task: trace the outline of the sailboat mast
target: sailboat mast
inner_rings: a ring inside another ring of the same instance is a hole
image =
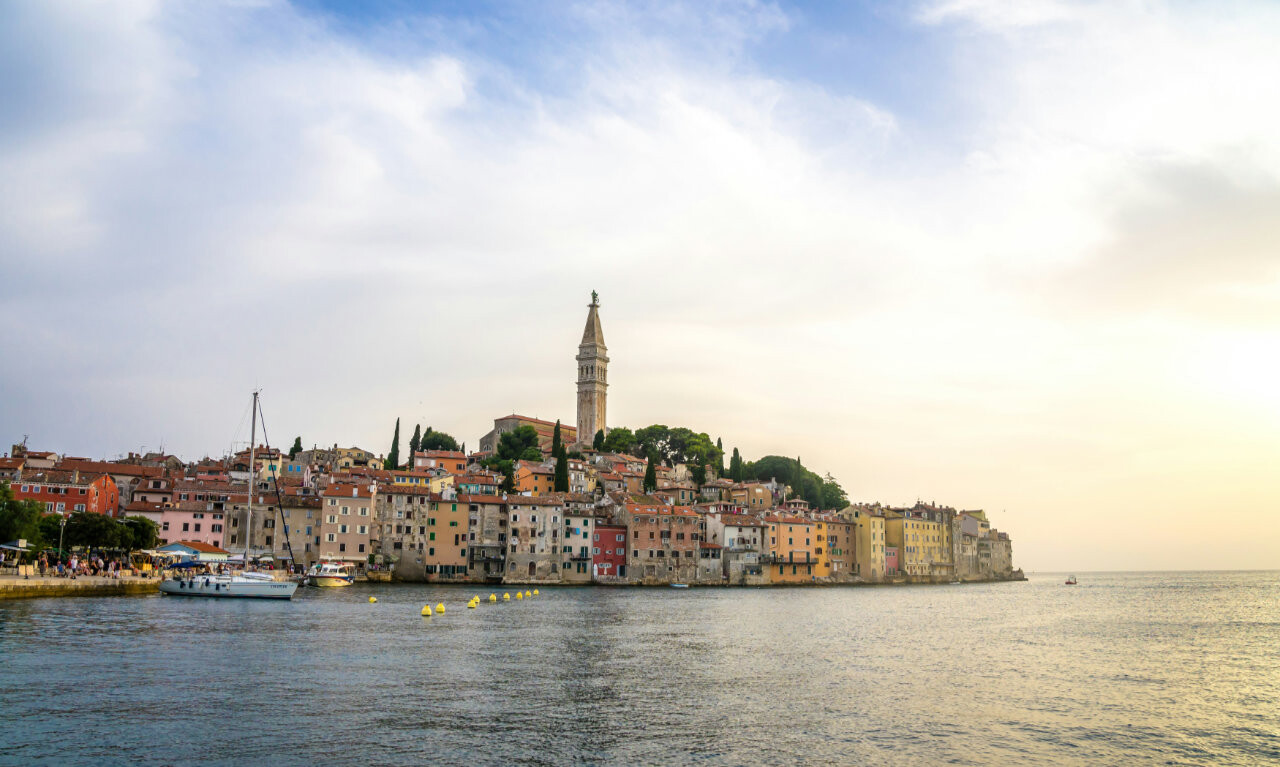
[[[256,425],[258,402],[258,392],[254,390],[252,396],[251,437],[250,443],[249,480],[248,508],[246,519],[245,567],[247,568],[250,555],[251,535],[253,507],[253,496],[255,488],[255,472]]]

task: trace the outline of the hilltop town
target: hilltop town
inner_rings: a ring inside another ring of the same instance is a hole
[[[470,453],[450,435],[417,426],[401,461],[399,422],[386,456],[356,447],[303,448],[299,438],[288,451],[257,444],[231,456],[187,462],[167,454],[135,454],[106,462],[16,446],[0,462],[0,483],[7,482],[14,501],[31,501],[50,517],[86,514],[153,522],[157,545],[189,549],[192,553],[233,551],[258,561],[305,568],[321,561],[348,562],[371,577],[423,582],[749,585],[983,581],[1021,578],[1013,565],[1010,537],[992,527],[985,512],[921,503],[906,507],[850,502],[833,478],[816,476],[795,459],[770,456],[748,463],[735,450],[726,468],[723,446],[702,433],[659,425],[636,429],[606,427],[609,358],[594,292],[578,354],[577,420],[574,426],[513,414],[497,418]]]

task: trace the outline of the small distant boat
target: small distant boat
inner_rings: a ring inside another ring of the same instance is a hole
[[[1078,581],[1075,575],[1070,575],[1065,582],[1065,585],[1077,585]]]
[[[333,563],[326,562],[315,565],[307,572],[305,581],[308,585],[320,587],[343,587],[352,585],[354,581],[354,573],[351,566],[347,564]]]
[[[689,584],[685,583],[671,583],[669,587],[675,588],[679,588],[683,589],[685,588],[689,588]]]

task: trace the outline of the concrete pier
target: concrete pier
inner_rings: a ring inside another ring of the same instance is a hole
[[[52,597],[150,594],[159,592],[159,578],[123,577],[116,579],[91,576],[80,576],[75,579],[51,577],[35,577],[27,578],[7,576],[0,578],[0,600],[7,599]]]

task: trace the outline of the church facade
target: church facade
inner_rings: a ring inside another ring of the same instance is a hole
[[[598,431],[606,429],[607,377],[608,358],[599,315],[598,295],[594,290],[585,327],[576,358],[578,366],[577,385],[577,437],[581,443],[590,445]]]

